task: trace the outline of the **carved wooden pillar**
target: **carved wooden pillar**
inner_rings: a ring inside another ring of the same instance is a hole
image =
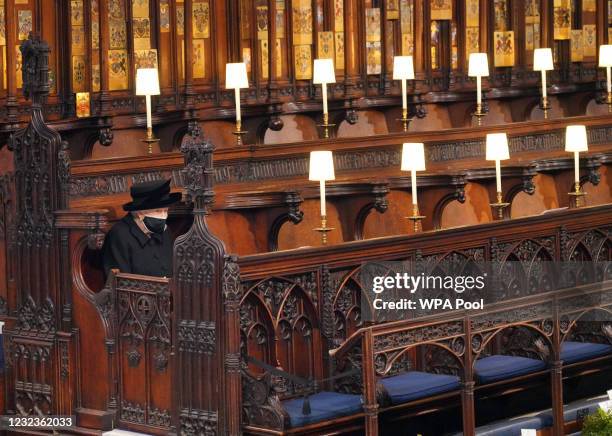
[[[6,102],[7,110],[7,122],[12,123],[17,121],[17,112],[18,106],[17,99],[16,76],[16,54],[15,50],[16,42],[16,35],[17,31],[16,18],[15,0],[6,0],[6,10],[5,14],[6,26],[6,62],[7,98]]]
[[[596,11],[600,11],[596,15],[597,46],[610,43],[607,39],[608,28],[607,13],[607,0],[597,0]]]
[[[214,197],[212,183],[214,174],[212,164],[213,145],[202,137],[198,125],[193,125],[190,135],[181,148],[185,156],[185,168],[183,172],[187,201],[193,205],[194,220],[191,229],[176,240],[174,247],[174,260],[172,285],[175,304],[173,315],[174,354],[175,358],[173,418],[178,434],[185,435],[211,434],[226,435],[239,434],[240,419],[241,415],[238,306],[241,295],[239,272],[235,259],[226,257],[223,243],[211,234],[207,226],[206,217],[210,212]]]
[[[225,91],[224,86],[218,85],[225,82],[225,71],[226,65],[229,61],[228,55],[230,50],[228,47],[230,43],[230,28],[234,25],[236,20],[233,17],[229,22],[225,19],[229,2],[225,1],[218,1],[211,5],[211,40],[212,44],[210,56],[212,57],[212,76],[208,79],[213,84],[217,84],[216,86],[218,93],[218,101],[221,102],[221,96]]]
[[[540,47],[553,47],[554,40],[553,39],[553,28],[554,24],[553,15],[553,2],[547,1],[541,1],[541,40]]]
[[[360,24],[365,19],[361,16],[362,11],[357,0],[345,0],[344,23],[345,47],[345,77],[344,81],[345,87],[345,97],[349,98],[355,96],[357,82],[360,77],[360,34],[359,30]]]
[[[99,0],[100,28],[100,42],[99,40],[100,49],[100,112],[104,115],[108,114],[110,110],[110,105],[109,80],[108,76],[109,72],[108,53],[110,41],[109,40],[109,18],[108,0]]]
[[[60,248],[62,235],[56,226],[54,213],[66,206],[65,191],[70,169],[67,145],[62,143],[60,135],[45,124],[41,108],[49,93],[48,74],[49,46],[36,35],[32,34],[21,45],[23,64],[23,89],[25,97],[31,100],[32,117],[28,125],[11,136],[8,145],[14,156],[15,179],[15,269],[16,317],[15,324],[5,331],[5,349],[9,357],[7,367],[7,412],[25,415],[50,414],[73,414],[76,377],[72,376],[75,362],[73,332],[61,330],[62,309],[70,306],[65,294],[66,274],[70,274],[68,262],[61,263],[62,252]],[[69,325],[69,310],[64,317]]]
[[[363,407],[365,414],[365,428],[367,436],[378,436],[378,403],[376,397],[376,376],[374,362],[374,348],[372,332],[369,328],[364,334],[363,339],[363,354],[364,358],[363,365],[364,403]]]
[[[553,436],[564,436],[563,391],[561,352],[561,342],[560,323],[558,311],[558,302],[555,298],[553,302],[553,329],[551,357],[552,355],[551,370],[552,405],[553,425]]]
[[[192,108],[194,101],[193,78],[193,0],[185,0],[184,7],[184,63],[183,67],[185,72],[184,93],[184,106],[187,108]]]
[[[417,79],[415,82],[415,91],[418,93],[423,92],[424,87],[421,81],[425,80],[429,77],[428,72],[428,66],[429,56],[426,54],[429,49],[430,31],[429,27],[425,26],[425,11],[424,0],[415,0],[414,5],[414,60],[415,78]]]
[[[470,322],[469,317],[466,316],[464,320],[465,344],[464,359],[464,369],[462,389],[461,393],[462,409],[463,435],[470,436],[475,434],[475,418],[474,395],[474,388],[475,386],[473,370],[473,360]]]
[[[240,47],[240,29],[242,17],[240,15],[240,0],[227,1],[226,19],[228,40],[227,53],[228,62],[242,62],[242,55]]]
[[[492,65],[493,51],[489,52],[488,48],[489,46],[489,41],[488,34],[491,30],[492,23],[490,22],[489,17],[488,9],[489,1],[485,0],[480,0],[479,7],[480,14],[479,25],[479,51],[481,52],[488,53],[489,64]]]

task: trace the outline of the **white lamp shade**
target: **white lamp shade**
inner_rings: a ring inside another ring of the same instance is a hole
[[[246,65],[245,63],[227,63],[226,66],[226,77],[225,82],[226,89],[232,89],[247,88],[249,87],[248,80]]]
[[[335,83],[335,77],[334,64],[332,59],[314,59],[314,65],[313,84],[322,84]]]
[[[599,66],[602,67],[612,67],[612,45],[601,45],[599,49]]]
[[[484,77],[489,76],[488,58],[486,53],[471,53],[469,57],[469,62],[468,75],[471,77]]]
[[[414,71],[413,60],[412,56],[394,56],[393,75],[393,80],[411,80],[415,79]]]
[[[494,161],[499,160],[504,160],[509,159],[509,154],[508,139],[506,133],[494,133],[492,134],[487,134],[486,139],[486,160]]]
[[[566,136],[565,151],[570,152],[581,152],[588,151],[588,145],[586,127],[583,125],[570,125],[566,127]]]
[[[403,171],[423,171],[426,169],[425,162],[424,143],[404,143],[402,152],[401,169]]]
[[[552,70],[554,69],[553,62],[552,50],[549,48],[539,48],[534,50],[534,58],[533,67],[534,71]]]
[[[310,155],[309,176],[309,180],[314,181],[319,181],[334,180],[335,176],[332,151],[312,151]]]
[[[136,70],[136,95],[160,95],[160,90],[158,72],[156,68],[142,68]]]

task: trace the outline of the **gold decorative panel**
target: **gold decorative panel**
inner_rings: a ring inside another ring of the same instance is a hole
[[[509,67],[514,66],[515,53],[514,42],[514,31],[504,31],[502,32],[494,32],[494,65],[497,67]]]
[[[571,32],[571,9],[570,0],[554,0],[553,16],[554,36],[554,40],[569,40]]]
[[[334,59],[334,33],[330,31],[331,32],[318,32],[317,58]]]
[[[297,46],[312,44],[313,39],[312,34],[313,30],[312,25],[312,9],[311,0],[295,0],[292,2],[293,6],[293,44]],[[304,50],[300,49],[301,54],[305,54]]]
[[[295,66],[296,78],[298,80],[310,80],[312,77],[312,62],[311,45],[294,45]]]
[[[452,0],[431,0],[431,20],[452,20],[453,4]]]

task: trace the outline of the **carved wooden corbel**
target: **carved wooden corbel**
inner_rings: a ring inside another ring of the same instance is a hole
[[[435,206],[432,218],[433,220],[433,225],[436,230],[441,228],[441,222],[443,211],[448,204],[453,201],[457,201],[462,204],[465,202],[465,186],[467,182],[464,175],[458,175],[451,177],[450,186],[454,187],[454,190],[443,197]]]
[[[101,145],[106,147],[111,145],[113,141],[114,137],[114,135],[111,126],[106,126],[108,127],[104,127],[99,130],[99,136],[98,140]]]
[[[243,425],[249,425],[278,430],[284,430],[290,427],[290,419],[288,414],[283,408],[275,388],[272,387],[273,384],[269,372],[260,377],[253,376],[247,368],[242,371],[242,393],[243,401],[242,405]]]
[[[291,222],[294,224],[298,224],[302,221],[304,213],[300,210],[300,206],[303,202],[303,199],[299,192],[295,191],[289,191],[285,193],[284,203],[288,210],[287,212],[280,215],[275,219],[270,228],[268,239],[268,245],[269,251],[278,251],[278,237],[281,227],[287,222]]]
[[[358,211],[355,223],[355,229],[354,236],[355,240],[359,240],[363,239],[363,231],[367,217],[372,210],[375,210],[380,213],[385,213],[388,208],[388,204],[387,195],[390,191],[388,182],[383,182],[381,183],[373,183],[371,186],[371,194],[374,198],[373,201],[367,204]]]

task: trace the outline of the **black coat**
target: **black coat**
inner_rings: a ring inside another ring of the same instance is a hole
[[[131,214],[128,214],[112,227],[106,236],[103,248],[103,265],[105,274],[108,278],[111,269],[119,269],[121,272],[162,277],[170,277],[172,273],[172,262],[173,240],[167,227],[163,235],[153,234],[149,237],[139,228]]]

